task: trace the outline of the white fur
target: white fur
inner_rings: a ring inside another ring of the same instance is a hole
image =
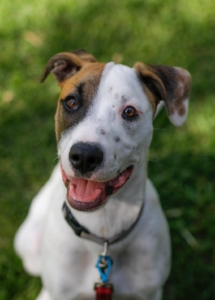
[[[152,184],[147,178],[147,162],[148,148],[152,138],[152,122],[153,114],[151,105],[141,87],[134,69],[111,63],[106,66],[103,73],[98,91],[86,117],[76,126],[63,135],[58,147],[59,156],[63,167],[67,175],[74,175],[68,160],[68,154],[71,146],[80,141],[100,143],[105,155],[104,163],[100,169],[92,175],[91,180],[102,180],[106,181],[116,177],[118,170],[122,171],[130,165],[134,165],[134,172],[126,184],[115,194],[109,197],[107,204],[99,210],[89,213],[79,212],[71,209],[76,218],[93,233],[105,237],[111,237],[125,229],[130,227],[138,215],[141,205],[145,202],[143,212],[139,221],[134,230],[123,240],[111,246],[109,250],[114,262],[110,280],[115,284],[115,295],[135,295],[141,299],[150,300],[159,300],[162,296],[162,287],[169,273],[170,267],[170,243],[168,227],[159,202],[158,196]],[[18,253],[22,257],[26,270],[32,273],[41,275],[44,287],[37,300],[63,300],[80,299],[85,295],[89,297],[94,295],[93,284],[97,281],[99,276],[95,267],[96,260],[102,249],[100,245],[78,238],[66,222],[61,211],[62,205],[66,198],[66,189],[62,182],[59,165],[57,166],[51,178],[32,203],[28,217],[19,230],[15,240],[15,247]],[[122,120],[122,113],[126,106],[135,106],[139,114],[138,121],[128,123]],[[99,132],[100,128],[104,129],[106,134],[101,136]],[[118,135],[121,141],[117,143],[114,139]],[[114,152],[117,156],[114,161]]]

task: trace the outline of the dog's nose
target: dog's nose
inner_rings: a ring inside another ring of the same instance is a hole
[[[92,172],[95,169],[100,166],[103,160],[103,153],[101,149],[95,144],[92,144],[80,142],[72,146],[69,153],[69,159],[74,169],[80,171],[82,175],[88,172]]]

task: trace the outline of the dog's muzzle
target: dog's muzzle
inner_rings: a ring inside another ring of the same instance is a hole
[[[106,181],[97,181],[89,180],[91,172],[96,172],[102,165],[104,157],[103,152],[99,145],[95,143],[85,143],[81,142],[72,146],[69,153],[69,160],[74,171],[75,175],[74,177],[67,175],[63,168],[61,163],[61,168],[62,176],[64,183],[67,188],[67,201],[69,205],[75,209],[82,211],[92,211],[97,209],[106,203],[107,197],[116,192],[125,184],[130,177],[133,170],[133,166],[128,167],[115,177],[110,180]]]

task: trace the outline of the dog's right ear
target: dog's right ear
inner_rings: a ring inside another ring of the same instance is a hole
[[[51,57],[47,64],[44,72],[41,78],[40,82],[42,83],[46,78],[49,74],[51,72],[54,76],[56,80],[60,83],[72,76],[76,73],[87,63],[92,62],[90,63],[96,62],[96,59],[90,54],[84,50],[80,49],[73,52],[63,52]]]

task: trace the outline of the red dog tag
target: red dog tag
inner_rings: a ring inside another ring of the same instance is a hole
[[[111,300],[112,298],[113,288],[112,284],[108,283],[96,283],[95,286],[96,296],[96,300]]]

